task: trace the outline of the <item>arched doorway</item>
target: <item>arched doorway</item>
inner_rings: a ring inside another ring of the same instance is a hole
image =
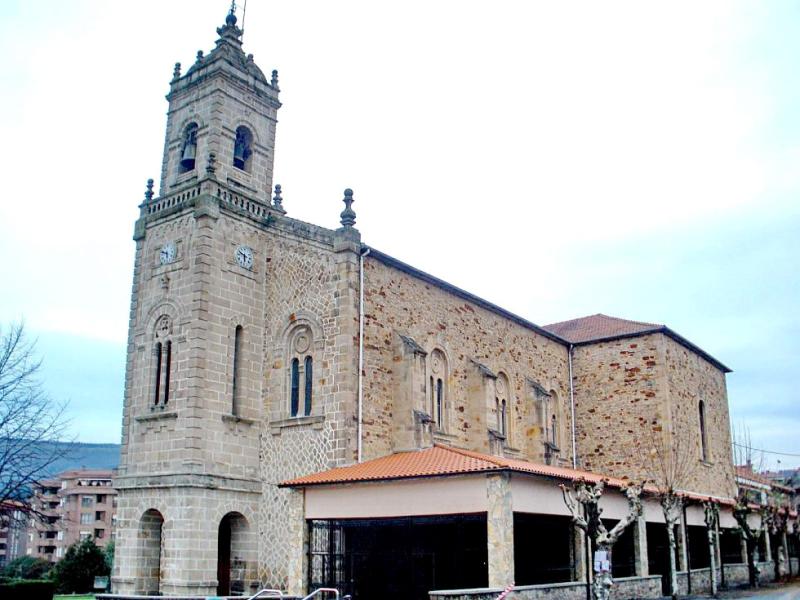
[[[248,568],[248,559],[253,542],[250,538],[249,526],[244,516],[237,512],[232,512],[225,515],[222,519],[219,526],[218,540],[217,595],[222,596],[245,592],[246,575]]]
[[[163,528],[164,520],[163,515],[157,510],[151,509],[142,514],[138,531],[139,559],[136,580],[136,592],[148,595],[160,595],[161,563],[163,551]]]

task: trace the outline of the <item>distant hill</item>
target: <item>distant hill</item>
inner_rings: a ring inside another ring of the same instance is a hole
[[[64,443],[47,443],[63,455],[48,468],[46,476],[53,476],[66,470],[83,469],[113,469],[118,466],[120,458],[120,444]]]

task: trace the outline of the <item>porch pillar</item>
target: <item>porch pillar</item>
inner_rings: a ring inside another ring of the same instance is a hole
[[[572,577],[572,581],[579,582],[585,582],[587,574],[586,553],[586,535],[584,531],[572,523],[570,542],[571,540],[572,554],[574,558]]]
[[[487,535],[488,557],[488,587],[504,587],[514,581],[514,546],[513,509],[510,485],[510,478],[508,473],[501,473],[487,475]]]
[[[635,574],[638,576],[649,576],[648,554],[647,543],[646,522],[644,516],[639,516],[633,525],[634,547],[634,562]]]
[[[307,594],[307,581],[306,576],[308,572],[307,558],[308,554],[308,529],[306,525],[304,511],[304,489],[290,489],[287,505],[288,541],[287,580],[287,588],[288,594],[302,597]]]
[[[765,546],[765,556],[762,560],[766,562],[772,562],[772,556],[770,536],[767,528],[763,526],[762,530],[762,534],[764,538]]]
[[[687,533],[686,526],[682,513],[680,519],[677,525],[677,538],[676,538],[678,553],[678,571],[688,571],[687,550]]]

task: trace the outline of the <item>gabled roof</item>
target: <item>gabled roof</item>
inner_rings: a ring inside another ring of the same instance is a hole
[[[589,316],[560,322],[544,326],[544,328],[574,344],[578,344],[605,339],[660,331],[665,325],[623,319],[609,316],[599,313]]]
[[[653,333],[660,333],[665,335],[700,356],[725,373],[732,372],[729,368],[694,344],[664,325],[617,318],[599,313],[593,315],[543,326],[543,328],[576,346],[645,335]]]
[[[498,457],[437,444],[432,447],[421,450],[396,453],[361,463],[329,470],[283,482],[279,485],[286,487],[302,487],[318,485],[391,480],[508,471],[538,475],[568,481],[584,480],[590,482],[606,480],[609,485],[619,488],[624,487],[628,482],[622,479],[607,477],[595,473],[534,463],[522,460]]]

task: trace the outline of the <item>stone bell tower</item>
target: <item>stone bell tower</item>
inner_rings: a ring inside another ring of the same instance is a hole
[[[169,103],[159,196],[150,179],[134,232],[136,247],[127,354],[121,459],[114,485],[119,489],[117,551],[113,583],[115,592],[175,595],[208,595],[250,591],[257,583],[259,510],[262,488],[259,463],[259,429],[263,416],[264,363],[263,359],[268,227],[284,214],[279,194],[270,202],[278,99],[277,71],[269,80],[242,49],[242,31],[232,8],[218,34],[214,49],[206,55],[199,51],[195,62],[184,74],[176,63],[167,98]]]
[[[272,182],[277,111],[280,106],[278,95],[277,71],[273,71],[269,81],[254,61],[252,54],[245,55],[242,49],[242,30],[237,27],[237,19],[232,9],[223,26],[217,29],[219,36],[214,49],[207,55],[199,50],[195,62],[183,76],[180,63],[176,64],[168,96],[169,105],[160,190],[165,195],[208,173],[214,173],[218,181],[227,187],[269,204]]]

